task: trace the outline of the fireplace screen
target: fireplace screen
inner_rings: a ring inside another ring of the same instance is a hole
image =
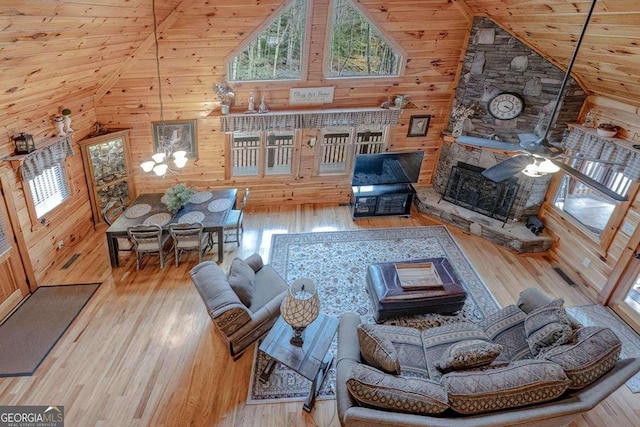
[[[457,166],[453,166],[449,176],[446,188],[442,198],[450,202],[471,210],[502,221],[506,223],[509,213],[516,198],[519,186],[517,178],[511,178],[500,183],[496,183],[486,178],[481,174],[484,169],[458,161]]]

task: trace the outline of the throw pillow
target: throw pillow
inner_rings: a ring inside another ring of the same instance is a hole
[[[444,388],[441,384],[425,379],[396,376],[384,373],[370,366],[356,363],[352,368],[346,383],[350,395],[359,403],[365,406],[391,410],[395,412],[401,412],[425,415],[439,414],[448,409],[449,405]]]
[[[524,324],[528,344],[534,356],[538,354],[542,348],[550,348],[568,343],[571,339],[573,332],[570,321],[563,307],[563,299],[556,299],[548,304],[533,311],[526,316]]]
[[[559,346],[541,352],[536,358],[551,361],[561,366],[571,382],[569,388],[574,389],[580,389],[590,384],[612,368],[618,361],[622,347],[622,343],[613,331],[608,328],[604,328],[592,326],[579,329],[574,334],[573,343]]]
[[[239,258],[235,258],[232,262],[230,270],[227,279],[229,284],[240,300],[245,306],[250,307],[255,289],[255,272],[246,262]]]
[[[501,345],[482,340],[465,340],[454,344],[446,349],[441,359],[436,362],[436,366],[440,371],[445,372],[456,370],[462,370],[475,368],[491,364],[500,354],[503,348]]]
[[[388,373],[400,375],[400,366],[397,352],[391,341],[381,334],[376,331],[376,325],[368,324],[360,324],[357,329],[357,333],[362,357],[369,365]]]
[[[464,414],[475,414],[506,409],[549,401],[563,394],[569,386],[569,380],[560,366],[551,362],[535,360],[521,360],[504,367],[500,367],[493,369],[470,371],[458,371],[445,374],[442,378],[442,383],[445,387],[451,408],[457,412]]]
[[[524,323],[527,314],[514,305],[509,305],[489,315],[478,324],[486,333],[492,342],[503,346],[503,350],[497,360],[503,362],[508,362],[517,360],[528,359],[533,357],[526,338]]]

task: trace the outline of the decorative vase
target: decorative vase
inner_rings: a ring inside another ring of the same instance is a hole
[[[58,137],[62,137],[66,136],[66,134],[64,130],[65,123],[63,118],[59,116],[56,116],[54,120],[58,130]]]
[[[222,104],[221,107],[221,111],[222,115],[226,115],[229,114],[230,110],[230,106],[227,104]]]
[[[74,132],[74,131],[71,127],[71,123],[72,121],[70,115],[65,115],[63,116],[64,120],[65,129],[64,127],[64,129],[67,134],[70,133]]]
[[[457,137],[461,136],[463,132],[464,126],[464,119],[454,122],[452,133],[452,136]]]

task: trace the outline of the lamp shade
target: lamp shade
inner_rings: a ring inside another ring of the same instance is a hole
[[[151,172],[156,164],[154,161],[147,161],[140,164],[140,165],[145,172]]]
[[[319,300],[315,284],[312,280],[304,278],[295,280],[290,287],[289,291],[282,303],[281,308],[281,315],[286,322],[294,328],[303,328],[309,325],[318,317],[319,311]]]
[[[186,157],[176,157],[174,160],[174,162],[177,168],[184,168],[188,160]]]

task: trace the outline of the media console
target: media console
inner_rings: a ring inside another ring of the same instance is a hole
[[[386,185],[352,186],[351,204],[352,216],[353,219],[376,216],[404,216],[409,217],[412,203],[416,192],[411,184],[390,184]]]

